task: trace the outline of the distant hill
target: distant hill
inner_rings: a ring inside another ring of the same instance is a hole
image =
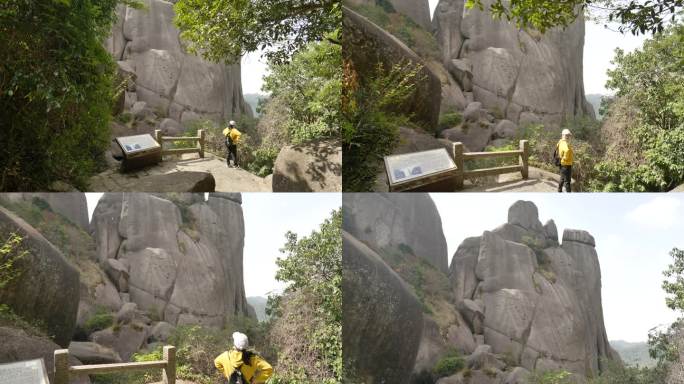
[[[251,297],[247,297],[247,301],[255,310],[258,320],[261,322],[268,320],[268,316],[266,314],[267,297],[257,296],[253,296]]]
[[[247,103],[251,106],[252,110],[257,118],[259,115],[257,111],[257,107],[260,99],[267,99],[270,97],[269,96],[265,94],[255,93],[247,93],[249,94],[244,94],[244,98]]]
[[[648,350],[649,348],[648,343],[644,342],[639,342],[635,343],[619,340],[617,341],[610,341],[610,345],[619,353],[625,363],[631,365],[637,365],[651,367],[655,365],[655,361],[650,358]]]
[[[587,94],[586,97],[587,101],[593,106],[595,113],[598,119],[602,119],[603,115],[602,117],[599,113],[601,104],[601,99],[607,95],[597,94]]]

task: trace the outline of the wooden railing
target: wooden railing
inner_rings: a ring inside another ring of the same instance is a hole
[[[204,158],[205,138],[205,134],[204,130],[198,130],[198,136],[188,137],[172,137],[162,136],[162,130],[155,130],[155,139],[160,145],[162,149],[162,156],[167,155],[179,155],[189,153],[198,153],[200,158]],[[164,149],[164,142],[178,142],[180,141],[197,142],[194,148],[180,148]]]
[[[529,142],[526,140],[520,140],[520,150],[493,152],[472,152],[464,153],[464,147],[462,143],[458,142],[453,144],[453,157],[458,170],[459,171],[456,177],[456,188],[459,190],[463,188],[464,179],[499,175],[509,173],[521,172],[523,179],[528,179],[529,157]],[[518,157],[518,165],[503,166],[499,167],[466,171],[464,167],[464,162],[470,160],[494,158],[501,158],[504,157]]]
[[[175,346],[163,346],[163,361],[158,361],[127,363],[69,366],[69,353],[68,349],[54,350],[54,384],[70,384],[70,376],[107,373],[136,370],[163,369],[163,384],[175,384],[176,380],[176,367]]]

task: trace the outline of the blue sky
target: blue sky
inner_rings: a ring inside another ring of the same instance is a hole
[[[341,193],[243,193],[243,213],[245,221],[245,243],[243,256],[244,268],[244,283],[247,296],[265,296],[270,292],[278,292],[284,288],[283,284],[274,280],[277,269],[275,262],[277,257],[284,256],[278,251],[285,244],[285,233],[289,230],[297,233],[299,237],[308,235],[314,230],[330,215],[331,211],[340,207],[342,203]],[[102,193],[98,193],[86,193],[90,217]]]
[[[508,208],[517,200],[530,200],[537,205],[542,223],[554,218],[561,237],[563,229],[567,228],[587,230],[595,237],[602,274],[602,294],[604,314],[608,335],[611,340],[646,341],[648,330],[655,326],[671,323],[677,315],[664,305],[665,296],[661,288],[663,277],[662,272],[670,263],[669,251],[674,247],[684,249],[684,194],[566,194],[431,194],[439,210],[449,249],[449,261],[460,243],[467,237],[480,235],[485,230],[490,230],[507,221]]]
[[[592,22],[587,22],[585,39],[584,60],[584,74],[585,92],[588,94],[613,94],[604,87],[607,80],[606,71],[613,66],[609,63],[614,56],[614,50],[619,47],[629,52],[637,48],[641,47],[645,38],[642,36],[635,37],[630,34],[623,34],[616,32],[617,28],[617,24],[613,24],[609,25],[609,29],[604,28],[603,24],[599,24]],[[429,0],[431,11],[432,15],[439,0]]]

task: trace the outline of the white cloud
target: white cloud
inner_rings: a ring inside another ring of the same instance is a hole
[[[682,202],[678,199],[668,196],[657,196],[651,200],[638,206],[634,209],[626,213],[625,217],[628,222],[635,224],[647,229],[651,229],[662,230],[669,229],[679,223],[681,215]]]

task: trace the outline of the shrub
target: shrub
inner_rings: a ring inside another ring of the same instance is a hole
[[[416,82],[421,68],[407,62],[396,65],[388,69],[379,63],[371,75],[360,77],[350,61],[346,61],[345,68],[342,107],[343,171],[343,190],[361,192],[372,190],[382,159],[393,151],[398,143],[400,126],[408,124],[409,117],[391,110],[398,105],[402,105],[416,90]]]
[[[450,376],[459,372],[465,367],[465,362],[463,358],[459,356],[449,356],[443,358],[436,363],[433,369],[433,374],[438,378]]]
[[[542,373],[538,372],[534,372],[530,378],[529,383],[532,384],[572,384],[574,381],[570,372],[562,370],[557,371],[550,371]]]
[[[446,129],[449,129],[457,126],[461,123],[463,119],[461,114],[457,112],[448,112],[440,115],[440,117],[436,133],[438,136],[440,132]]]
[[[24,238],[16,233],[12,232],[8,236],[4,243],[0,248],[0,290],[6,286],[13,280],[19,277],[22,271],[16,269],[15,264],[30,253],[25,249],[25,245],[23,244]]]
[[[103,330],[113,325],[114,319],[113,315],[105,308],[101,307],[98,307],[93,315],[89,318],[88,318],[84,324],[84,330],[86,334],[90,334],[96,331]]]

